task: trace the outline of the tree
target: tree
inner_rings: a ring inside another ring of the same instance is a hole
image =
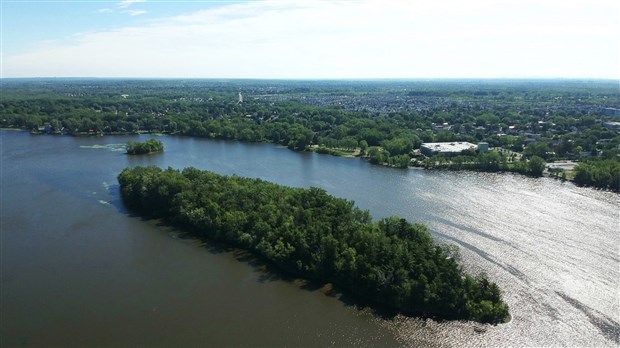
[[[549,146],[545,143],[541,141],[537,141],[530,144],[526,147],[524,151],[524,155],[527,157],[536,156],[546,159],[548,156],[548,152],[550,152],[550,150]]]
[[[368,151],[368,155],[370,159],[370,162],[374,164],[382,164],[386,162],[389,157],[389,152],[388,152],[383,149],[379,147],[370,147]]]
[[[363,153],[365,153],[369,146],[369,145],[366,140],[362,140],[359,142],[360,150]]]
[[[546,167],[546,163],[545,160],[540,157],[536,156],[533,156],[529,159],[528,164],[528,173],[529,175],[538,177],[543,175],[543,173]]]
[[[405,137],[401,137],[390,140],[383,141],[382,145],[384,149],[392,155],[397,155],[406,154],[410,152],[413,148],[413,143],[412,139],[404,138]]]
[[[310,145],[312,141],[313,137],[313,132],[309,129],[302,126],[294,126],[290,131],[289,136],[288,147],[291,149],[303,149]]]

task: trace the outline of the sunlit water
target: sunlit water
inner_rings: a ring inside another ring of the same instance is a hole
[[[37,136],[16,132],[2,132],[1,234],[2,346],[182,345],[337,346],[618,346],[620,342],[620,196],[547,179],[534,179],[507,174],[459,173],[392,169],[374,166],[360,160],[294,152],[268,144],[251,144],[161,136],[167,150],[163,154],[131,157],[117,150],[130,137],[67,137]],[[351,305],[323,288],[296,280],[284,280],[244,255],[179,237],[178,231],[128,214],[119,199],[116,176],[125,166],[150,165],[181,167],[192,166],[220,173],[256,177],[290,186],[319,186],[336,196],[350,199],[377,218],[392,215],[426,223],[438,241],[460,245],[463,265],[469,272],[485,271],[503,289],[513,317],[511,323],[495,326],[464,322],[438,322],[405,317],[385,318]]]

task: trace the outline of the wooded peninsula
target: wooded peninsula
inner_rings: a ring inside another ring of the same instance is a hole
[[[224,176],[190,167],[180,171],[169,168],[165,170],[152,166],[127,168],[118,175],[123,202],[133,211],[147,218],[160,218],[187,231],[196,237],[224,243],[248,250],[286,273],[314,280],[333,283],[348,293],[379,306],[406,314],[451,319],[465,319],[488,323],[501,323],[509,319],[508,306],[503,302],[500,288],[483,274],[474,277],[465,273],[455,259],[455,250],[445,245],[436,245],[425,226],[394,217],[373,221],[369,213],[354,206],[353,202],[331,196],[322,189],[314,187],[308,189],[287,187],[259,180],[234,176]]]

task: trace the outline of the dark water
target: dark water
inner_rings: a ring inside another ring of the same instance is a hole
[[[1,238],[1,346],[118,346],[137,345],[160,346],[493,346],[618,346],[620,342],[620,196],[546,179],[529,179],[522,176],[391,169],[373,166],[360,160],[294,152],[273,146],[161,136],[167,151],[162,154],[129,158],[113,144],[124,144],[129,137],[81,138],[42,136],[2,131]],[[318,186],[339,197],[349,198],[376,217],[396,215],[428,224],[437,239],[461,246],[464,267],[473,272],[484,270],[503,288],[514,319],[511,323],[493,326],[464,322],[437,322],[404,317],[380,318],[367,309],[356,308],[324,288],[294,280],[283,280],[238,253],[180,238],[175,230],[127,214],[119,200],[116,174],[126,166],[150,164],[178,168],[192,166],[220,173],[256,177],[290,186]]]

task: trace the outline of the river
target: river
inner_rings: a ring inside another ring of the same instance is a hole
[[[394,169],[374,166],[362,160],[291,151],[271,144],[255,144],[166,136],[159,137],[166,149],[164,153],[145,156],[126,156],[120,146],[129,139],[146,140],[147,136],[70,137],[66,136],[32,136],[25,132],[1,131],[1,223],[0,227],[1,287],[0,346],[424,346],[428,347],[565,346],[616,346],[620,345],[620,195],[548,179],[533,179],[517,175]],[[281,277],[240,252],[181,238],[179,232],[156,221],[146,221],[127,212],[119,198],[116,176],[125,166],[150,165],[178,168],[192,166],[225,174],[255,177],[285,185],[300,187],[319,186],[338,197],[354,200],[360,208],[369,210],[374,218],[396,215],[428,225],[436,240],[460,245],[464,269],[473,272],[485,271],[502,288],[513,317],[510,323],[495,326],[466,322],[439,322],[399,316],[385,317],[354,305],[328,288]]]

